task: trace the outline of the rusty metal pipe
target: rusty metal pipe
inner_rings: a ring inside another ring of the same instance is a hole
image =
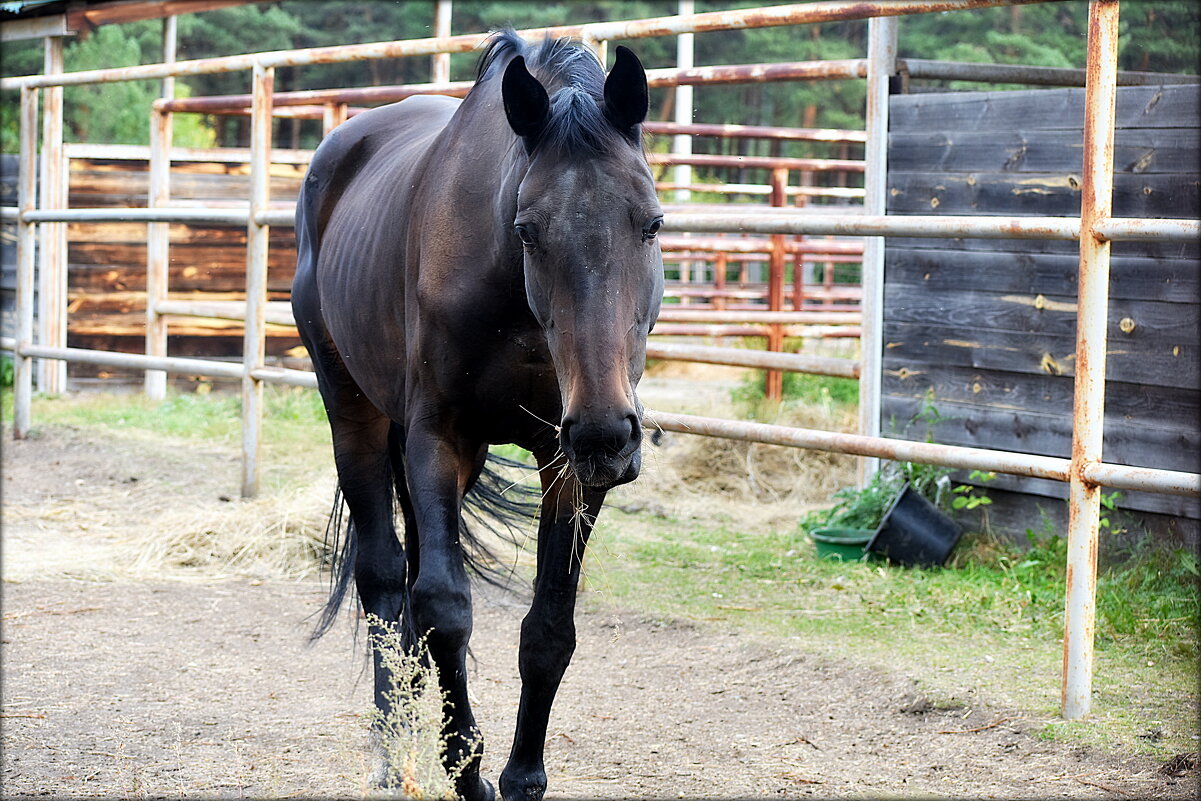
[[[1112,241],[1171,241],[1194,242],[1201,237],[1201,221],[1194,219],[1159,219],[1117,218],[1098,218],[1091,227],[1095,236]]]
[[[31,223],[57,221],[72,223],[77,222],[162,222],[224,224],[246,224],[249,218],[249,211],[245,208],[184,208],[159,207],[155,208],[98,208],[30,210],[19,215],[23,221]],[[290,218],[295,212],[287,212]]]
[[[898,71],[914,79],[955,80],[978,82],[1077,87],[1085,86],[1086,70],[1082,69],[915,59],[898,59]],[[1119,71],[1117,75],[1117,86],[1134,86],[1191,83],[1201,82],[1201,77],[1192,75]]]
[[[647,153],[647,159],[650,164],[664,164],[668,165],[685,164],[697,166],[741,168],[755,168],[773,170],[780,168],[816,172],[830,171],[863,172],[866,164],[861,160],[777,157],[735,156],[708,154],[693,154],[655,153]]]
[[[1130,491],[1146,491],[1195,498],[1201,497],[1201,474],[1103,463],[1087,464],[1083,470],[1083,476],[1086,481],[1112,489]]]
[[[913,461],[959,469],[977,469],[1064,481],[1068,476],[1070,463],[1067,459],[1001,451],[815,430],[749,422],[728,420],[647,410],[643,424],[646,428],[656,428],[694,434],[902,461]]]
[[[1085,478],[1086,468],[1102,461],[1110,249],[1110,242],[1096,237],[1094,230],[1097,221],[1110,217],[1112,208],[1119,3],[1115,0],[1092,0],[1089,11],[1081,201],[1075,384],[1069,506],[1061,713],[1066,720],[1087,716],[1091,705],[1097,559],[1101,487]]]
[[[144,354],[101,351],[87,349],[33,345],[21,345],[17,347],[18,355],[115,367],[230,378],[242,378],[244,371],[241,363],[178,357],[149,356]]]
[[[648,359],[652,358],[805,373],[846,378],[858,378],[858,364],[855,360],[813,356],[806,354],[777,353],[739,348],[701,346],[659,342],[648,342],[646,353]]]
[[[797,128],[732,124],[719,124],[697,123],[684,124],[672,122],[646,121],[642,126],[643,132],[654,135],[671,135],[682,134],[696,136],[755,138],[788,141],[810,141],[840,143],[862,143],[866,141],[865,131],[829,129]]]
[[[683,69],[671,68],[647,70],[648,86],[664,87],[862,78],[865,73],[865,61],[860,60],[721,65]],[[416,95],[430,94],[463,97],[470,91],[475,81],[447,81],[423,83],[282,92],[275,96],[276,115],[281,107],[315,107],[330,103],[380,104],[395,102]],[[225,114],[247,113],[252,100],[250,94],[236,94],[155,101],[155,108],[161,111]],[[770,136],[766,138],[782,138],[812,141],[863,141],[852,134],[851,138],[826,135]],[[316,110],[303,112],[315,114]]]
[[[749,311],[727,311],[692,309],[668,306],[663,306],[658,319],[664,322],[675,322],[779,324],[791,324],[858,325],[860,320],[860,312],[782,311],[777,310]]]
[[[1080,220],[1072,217],[929,216],[791,214],[785,215],[680,213],[665,215],[664,230],[718,233],[796,234],[860,236],[897,236],[963,238],[1001,238],[1073,240],[1079,237]]]
[[[16,304],[15,336],[17,348],[32,344],[34,329],[36,223],[22,218],[17,224]],[[29,214],[36,206],[36,170],[38,146],[37,118],[39,89],[22,88],[20,95],[19,122],[19,165],[17,186],[19,217]],[[14,388],[13,435],[15,439],[24,439],[30,430],[33,377],[33,363],[31,358],[18,351],[14,354]]]

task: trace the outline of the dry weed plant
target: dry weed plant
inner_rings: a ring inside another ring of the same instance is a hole
[[[390,705],[388,715],[377,709],[372,711],[371,721],[383,759],[383,786],[391,789],[387,796],[423,801],[427,799],[456,799],[455,782],[470,762],[478,756],[478,751],[470,752],[448,771],[444,765],[448,742],[444,714],[447,698],[441,688],[437,667],[430,656],[424,637],[410,650],[406,649],[397,626],[374,615],[367,615],[371,648],[379,654],[383,665],[391,674],[390,686],[386,694]]]

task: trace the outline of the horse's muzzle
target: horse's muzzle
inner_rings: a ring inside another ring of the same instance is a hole
[[[636,414],[631,412],[623,416],[590,420],[567,417],[563,419],[560,432],[560,443],[571,464],[577,479],[584,485],[595,489],[607,490],[638,478],[641,464],[641,423]]]

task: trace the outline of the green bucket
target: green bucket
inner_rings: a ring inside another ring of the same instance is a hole
[[[859,561],[864,558],[866,546],[876,532],[870,529],[838,528],[821,528],[809,531],[809,535],[816,545],[818,558],[842,561]]]

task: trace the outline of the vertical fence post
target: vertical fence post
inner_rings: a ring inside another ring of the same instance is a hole
[[[889,80],[895,72],[897,48],[897,22],[895,18],[871,18],[869,22],[866,111],[865,184],[865,214],[882,216],[886,210]],[[866,237],[864,244],[862,276],[859,401],[859,433],[868,436],[879,436],[882,365],[883,276],[885,241],[883,237]],[[878,458],[860,459],[860,484],[865,483],[878,466]]]
[[[332,130],[346,121],[348,117],[349,109],[347,103],[328,103],[323,106],[322,120],[323,124],[323,137],[328,135]]]
[[[716,293],[713,299],[713,307],[718,310],[724,310],[726,307],[726,300],[723,292],[726,286],[726,275],[728,267],[728,254],[723,251],[719,251],[715,254],[714,267],[714,285]]]
[[[769,259],[768,288],[768,308],[772,311],[783,311],[784,301],[786,250],[786,236],[778,234],[771,235],[771,247]],[[776,167],[771,172],[771,188],[770,205],[775,208],[783,208],[787,203],[788,168]],[[765,397],[770,400],[779,401],[783,396],[783,372],[776,370],[767,370],[765,376]],[[774,323],[769,325],[768,350],[772,352],[782,352],[784,344],[784,330],[782,324]]]
[[[40,227],[40,268],[38,272],[38,315],[39,343],[63,348],[67,343],[67,284],[66,223],[46,223]],[[47,87],[43,107],[43,132],[40,191],[42,208],[62,209],[67,206],[67,175],[64,166],[63,135],[63,87]],[[62,393],[66,387],[67,364],[64,360],[41,359],[38,363],[38,387],[40,392],[54,394]],[[48,75],[63,73],[63,37],[45,37],[44,73]]]
[[[253,92],[250,145],[251,155],[251,194],[249,207],[247,272],[246,279],[246,314],[243,345],[242,422],[243,468],[242,496],[248,498],[256,496],[259,489],[263,390],[261,381],[250,374],[263,364],[265,352],[265,315],[269,227],[259,223],[257,216],[268,209],[270,172],[274,69],[255,64],[253,75]]]
[[[1110,242],[1095,235],[1096,223],[1111,216],[1112,204],[1119,0],[1094,0],[1090,3],[1087,52],[1078,298],[1073,442],[1069,494],[1069,518],[1061,711],[1063,718],[1078,719],[1090,711],[1094,636],[1096,579],[1101,487],[1084,479],[1084,468],[1102,460],[1110,253]]]
[[[444,38],[451,36],[451,22],[452,4],[451,0],[435,0],[434,19],[434,36],[438,38]],[[445,83],[450,81],[450,53],[438,53],[431,56],[431,83]]]
[[[676,123],[686,125],[693,123],[693,86],[680,84],[674,88],[674,115]],[[694,47],[695,33],[682,33],[677,36],[677,44],[676,65],[678,69],[691,69],[694,65]],[[692,139],[690,134],[676,134],[672,140],[672,154],[688,156],[692,154]],[[678,164],[673,167],[673,182],[678,186],[683,187],[692,184],[692,166],[685,164]],[[678,0],[677,14],[681,16],[691,16],[694,12],[694,0]],[[686,203],[691,199],[690,189],[676,188],[675,193],[675,202]]]
[[[146,330],[145,350],[148,355],[167,356],[167,321],[157,312],[157,304],[167,299],[169,275],[169,241],[170,225],[166,223],[149,223],[147,233]],[[170,152],[172,145],[172,114],[168,111],[152,110],[150,117],[150,143],[148,207],[168,206],[170,194]],[[174,63],[176,56],[177,17],[169,16],[163,19],[163,63]],[[167,372],[147,370],[144,379],[144,392],[150,399],[160,400],[166,397]],[[169,100],[174,98],[174,78],[169,77],[162,80],[161,97]]]
[[[606,68],[607,60],[608,41],[604,39],[600,39],[596,37],[586,29],[582,35],[582,42],[595,54],[604,70]]]
[[[19,216],[17,225],[16,312],[14,363],[14,397],[13,434],[15,439],[23,439],[28,434],[31,424],[31,407],[33,376],[33,363],[31,358],[22,354],[22,349],[32,343],[33,334],[35,245],[37,233],[36,224],[25,220],[23,215],[36,209],[36,198],[38,90],[22,86],[20,92],[18,200]]]

